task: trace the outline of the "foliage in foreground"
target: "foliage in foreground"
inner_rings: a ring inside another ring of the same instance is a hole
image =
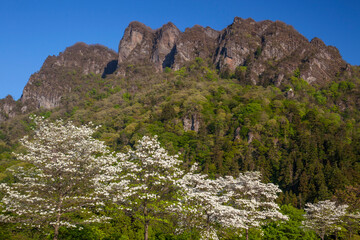
[[[92,138],[93,130],[87,126],[77,127],[70,122],[64,123],[61,119],[53,123],[36,116],[33,119],[37,127],[31,141],[27,136],[21,141],[28,152],[16,155],[22,161],[29,164],[25,171],[23,167],[14,170],[15,182],[10,184],[3,183],[1,187],[5,195],[1,200],[4,208],[1,218],[1,222],[18,223],[42,230],[54,226],[54,239],[59,239],[59,227],[74,228],[85,223],[102,222],[111,218],[99,215],[98,210],[106,211],[104,206],[115,207],[118,211],[127,213],[131,218],[140,220],[144,226],[144,240],[149,239],[149,227],[158,221],[168,223],[169,213],[173,212],[175,217],[180,218],[184,213],[197,221],[197,225],[190,226],[200,230],[202,236],[211,235],[217,236],[216,224],[225,229],[231,228],[238,230],[260,226],[260,221],[273,219],[277,216],[286,220],[278,211],[278,207],[274,202],[280,189],[272,184],[261,184],[259,173],[247,173],[236,178],[229,177],[213,180],[202,174],[194,174],[194,167],[185,176],[180,167],[181,161],[175,156],[170,156],[165,149],[161,147],[157,139],[145,136],[137,143],[135,152],[131,150],[124,154],[120,153],[116,154],[110,152],[102,142]],[[182,222],[185,230],[189,228],[189,222]],[[198,211],[203,207],[209,207],[208,211]],[[203,221],[207,227],[202,229]],[[206,203],[199,200],[207,199]],[[207,185],[214,186],[208,189]]]
[[[59,235],[79,239],[111,239],[120,232],[121,238],[140,239],[139,232],[132,229],[142,225],[144,240],[155,237],[176,238],[231,239],[243,236],[248,239],[264,236],[288,235],[297,238],[300,232],[310,239],[313,235],[303,232],[299,223],[299,217],[295,215],[296,211],[290,207],[285,208],[290,214],[291,223],[283,223],[277,220],[290,220],[281,213],[275,201],[280,190],[277,186],[271,183],[265,184],[261,182],[261,174],[257,172],[240,173],[237,178],[229,176],[212,179],[203,173],[198,173],[196,164],[186,173],[180,168],[181,162],[177,156],[171,156],[160,145],[156,138],[144,137],[137,143],[135,150],[116,154],[109,151],[103,143],[91,137],[94,132],[89,126],[77,127],[70,122],[64,123],[61,119],[53,123],[38,117],[32,118],[37,126],[33,138],[24,137],[22,142],[28,152],[16,155],[19,159],[28,164],[13,171],[15,178],[13,183],[1,185],[4,195],[1,200],[3,209],[0,221],[13,233],[5,231],[3,236],[17,236],[17,232],[10,229],[20,224],[33,235],[29,238],[49,238],[58,239]],[[338,206],[328,200],[314,204],[307,204],[307,213],[303,222],[304,226],[317,232],[322,239],[331,230],[338,229],[341,222],[340,218],[345,216],[346,205]],[[119,221],[123,223],[123,227],[112,232]],[[282,230],[275,231],[271,222],[280,226]],[[152,232],[159,227],[160,233]],[[99,209],[105,214],[101,216]]]
[[[0,215],[1,222],[20,223],[35,228],[54,226],[54,239],[58,238],[60,226],[73,227],[82,223],[99,222],[103,218],[95,213],[97,207],[105,204],[96,194],[96,180],[102,172],[102,167],[113,160],[106,147],[102,142],[91,137],[95,130],[87,126],[77,127],[70,122],[66,123],[59,119],[54,123],[44,120],[40,117],[34,117],[33,120],[37,127],[32,138],[25,136],[21,141],[26,149],[26,153],[16,154],[17,158],[25,164],[11,169],[15,179],[12,184],[2,183],[0,187],[4,195],[2,199],[3,214]],[[95,211],[89,211],[92,207]]]

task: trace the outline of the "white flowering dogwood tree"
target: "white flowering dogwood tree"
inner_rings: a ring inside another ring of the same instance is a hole
[[[177,205],[180,189],[176,181],[184,174],[180,167],[182,161],[178,159],[178,155],[170,156],[165,149],[161,147],[156,136],[152,138],[145,135],[142,139],[137,142],[135,149],[123,154],[118,154],[118,163],[113,166],[117,175],[112,177],[104,191],[107,191],[112,201],[118,205],[121,209],[130,211],[136,217],[142,220],[144,227],[144,239],[147,240],[149,237],[149,227],[153,222],[166,220],[166,216],[169,212],[169,206]]]
[[[196,173],[198,166],[195,162],[189,172],[184,175],[178,182],[181,187],[184,191],[183,205],[174,208],[173,210],[178,212],[181,217],[179,222],[180,226],[188,228],[195,228],[200,229],[201,239],[210,239],[214,240],[218,238],[216,230],[215,232],[216,226],[220,224],[224,229],[232,225],[240,228],[244,227],[243,222],[243,216],[239,210],[227,205],[224,205],[225,201],[223,196],[220,195],[224,188],[225,182],[209,179],[207,175],[200,173]]]
[[[242,228],[244,228],[246,232],[246,239],[248,239],[248,230],[251,228],[259,228],[270,221],[283,220],[288,220],[287,216],[282,214],[279,207],[275,202],[278,196],[281,191],[277,185],[270,183],[261,183],[261,172],[246,172],[244,173],[240,173],[238,177],[226,176],[226,177],[217,179],[218,182],[224,182],[224,187],[223,196],[227,204],[241,211],[237,212],[242,215]],[[241,226],[231,225],[229,227],[238,228]]]
[[[348,206],[346,205],[338,205],[334,202],[329,200],[321,201],[317,203],[307,203],[305,206],[306,215],[305,213],[305,221],[303,221],[303,225],[307,228],[315,231],[320,237],[323,240],[327,234],[338,230],[339,226],[341,222],[341,218],[346,215],[346,210]]]
[[[194,207],[188,207],[188,214],[188,218],[184,221],[188,224],[191,223],[199,228],[204,236],[212,236],[215,240],[214,227],[221,224],[221,229],[231,229],[240,234],[241,230],[246,229],[246,237],[248,240],[248,229],[253,228],[258,228],[269,221],[280,220],[287,220],[287,217],[279,212],[279,207],[275,202],[277,195],[281,190],[276,185],[269,183],[270,184],[261,183],[261,176],[259,172],[250,172],[242,173],[236,178],[229,176],[219,178],[215,180],[210,179],[205,175],[197,173],[197,175],[192,168],[180,181],[183,188],[186,189],[186,201]]]
[[[99,217],[94,211],[104,203],[96,194],[102,169],[107,168],[116,160],[102,142],[91,137],[95,130],[88,125],[78,127],[70,122],[65,123],[61,120],[51,122],[39,117],[33,117],[36,127],[33,137],[26,136],[20,141],[26,149],[26,154],[16,154],[17,159],[28,164],[12,169],[16,182],[9,184],[0,184],[4,195],[1,201],[3,210],[0,216],[1,221],[22,223],[34,227],[41,227],[54,226],[54,239],[58,239],[60,226],[75,228],[76,224],[102,221],[106,217]],[[75,213],[81,217],[74,218]]]

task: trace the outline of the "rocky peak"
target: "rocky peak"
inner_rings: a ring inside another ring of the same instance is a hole
[[[209,58],[211,59],[215,50],[216,50],[216,46],[217,40],[219,36],[219,32],[208,27],[205,28],[199,25],[195,25],[191,28],[186,28],[184,32],[180,36],[176,44],[176,53],[174,56],[174,64],[170,67],[172,67],[176,70],[182,67],[185,62],[195,59],[196,57],[200,57],[204,59]]]
[[[164,68],[168,66],[171,66],[171,57],[168,56],[174,48],[175,45],[179,35],[180,35],[180,31],[173,23],[169,22],[157,30],[156,29],[154,40],[154,49],[151,55],[151,61],[154,63],[157,70],[160,71]]]
[[[316,37],[314,38],[310,41],[310,45],[311,43],[314,47],[321,48],[326,48],[326,46],[324,42],[320,39]]]
[[[88,45],[82,42],[79,42],[68,48],[57,56],[49,56],[45,61],[40,71],[42,71],[59,67],[68,68],[77,68],[84,74],[94,73],[95,74],[102,74],[106,65],[112,60],[117,57],[117,54],[113,51],[104,46],[96,44],[97,45]]]
[[[78,74],[99,74],[108,73],[115,70],[117,64],[116,62],[117,54],[113,51],[101,45],[88,45],[84,43],[76,43],[76,44],[68,48],[57,56],[49,56],[45,61],[39,72],[32,74],[29,80],[23,91],[22,97],[20,99],[23,105],[22,111],[25,112],[31,109],[43,108],[47,109],[59,106],[61,97],[72,89],[74,84],[69,73]]]
[[[180,31],[174,24],[170,22],[155,30],[152,29],[139,22],[132,22],[126,29],[119,45],[119,52],[118,63],[120,68],[128,63],[145,64],[150,63],[154,66],[156,70],[161,71],[165,67],[171,64],[171,59],[168,55],[173,51],[177,39],[180,33]]]
[[[160,28],[157,30],[163,31],[167,31],[169,29],[171,30],[172,29],[176,31],[176,32],[180,32],[180,30],[178,30],[178,28],[171,22],[169,22],[165,24]]]
[[[197,57],[212,58],[212,52],[215,51],[215,43],[219,33],[209,27],[204,28],[196,24],[193,28],[188,28],[182,33],[174,24],[170,22],[155,30],[137,22],[132,22],[126,29],[124,35],[119,44],[119,54],[118,61],[120,69],[127,64],[139,63],[143,64],[150,63],[159,71],[167,67],[179,68],[183,63]]]
[[[119,44],[118,64],[122,63],[126,61],[131,62],[129,61],[136,63],[149,60],[148,57],[151,52],[152,48],[154,35],[154,31],[150,28],[143,24],[138,22],[131,22],[124,32],[124,35]]]
[[[0,122],[3,121],[4,121],[15,116],[16,114],[16,103],[12,96],[11,95],[7,95],[7,97],[3,99],[0,99]]]
[[[193,60],[197,57],[211,59],[215,65],[222,71],[228,69],[234,72],[237,67],[244,66],[247,70],[246,77],[254,84],[265,84],[272,83],[279,85],[293,73],[296,69],[300,69],[301,77],[310,83],[315,82],[319,84],[330,81],[337,73],[347,69],[347,64],[342,59],[337,49],[326,45],[317,37],[310,42],[291,26],[279,21],[263,21],[257,22],[250,18],[246,19],[235,17],[233,23],[220,32],[207,27],[196,25],[191,28],[186,28],[184,32],[180,32],[173,23],[166,24],[159,29],[154,30],[140,23],[131,23],[125,31],[124,36],[119,45],[119,63],[125,62],[130,63],[150,63],[159,71],[166,67],[170,67],[176,70],[183,66],[186,61]]]
[[[39,72],[33,73],[24,89],[20,101],[16,102],[10,96],[0,101],[0,121],[12,116],[17,112],[26,112],[30,110],[42,108],[49,109],[60,105],[61,98],[75,87],[74,79],[71,74],[100,74],[104,76],[113,73],[116,69],[118,74],[125,74],[124,70],[129,64],[152,65],[156,71],[161,71],[167,67],[177,70],[187,62],[199,57],[210,60],[221,71],[235,72],[239,66],[243,72],[239,76],[240,81],[247,81],[260,85],[274,84],[278,86],[291,77],[295,70],[299,69],[301,77],[309,83],[321,84],[330,81],[337,74],[350,69],[348,64],[343,60],[338,50],[334,47],[328,46],[319,38],[315,38],[309,41],[291,26],[279,21],[266,20],[257,22],[250,18],[246,19],[235,17],[233,22],[221,31],[217,31],[209,27],[204,27],[196,25],[181,32],[174,24],[170,22],[155,30],[139,22],[131,22],[126,29],[120,42],[118,54],[102,45],[89,45],[79,42],[68,48],[57,56],[49,56],[45,61]]]

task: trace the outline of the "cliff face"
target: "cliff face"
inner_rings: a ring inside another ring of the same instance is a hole
[[[273,83],[277,85],[281,84],[285,76],[291,75],[298,68],[303,79],[310,83],[322,84],[329,81],[338,73],[347,69],[348,67],[336,48],[324,44],[321,40],[316,38],[309,42],[306,38],[297,32],[294,28],[279,21],[266,21],[256,22],[251,19],[244,19],[236,17],[231,25],[220,31],[202,27],[197,25],[182,32],[178,30],[174,24],[169,23],[156,30],[151,29],[143,24],[136,22],[131,23],[125,31],[124,36],[119,45],[119,68],[123,64],[150,63],[159,71],[166,67],[170,67],[176,70],[183,66],[184,62],[192,60],[197,57],[208,58],[222,71],[228,69],[233,72],[239,66],[246,67],[246,77],[254,84]]]
[[[178,39],[180,32],[175,25],[169,22],[157,30],[153,30],[141,23],[137,22],[133,22],[129,24],[119,45],[119,50],[118,63],[125,66],[125,63],[140,64],[149,63],[153,64],[157,71],[161,71],[164,67],[172,65],[171,58],[169,55],[174,48],[176,40]]]
[[[0,122],[3,121],[4,121],[15,116],[17,111],[17,106],[15,100],[11,97],[13,96],[8,95],[6,98],[2,99],[0,99]]]
[[[196,57],[211,58],[212,54],[215,51],[216,41],[220,33],[208,27],[204,28],[197,25],[192,28],[187,28],[183,34],[174,24],[170,22],[164,25],[160,28],[156,30],[150,28],[139,22],[132,22],[126,29],[119,45],[119,52],[118,61],[120,70],[128,64],[152,64],[157,71],[162,71],[163,68],[170,67],[178,69],[182,66],[184,62],[192,60]]]
[[[217,42],[220,34],[218,31],[214,30],[209,27],[204,28],[198,25],[193,26],[195,27],[185,29],[184,33],[181,34],[176,43],[174,53],[173,61],[173,65],[169,66],[177,70],[182,67],[185,62],[191,60],[195,59],[196,57],[200,57],[204,59],[209,58],[213,58],[213,54],[217,47]]]
[[[95,74],[105,74],[110,71],[113,64],[116,68],[116,63],[117,54],[113,51],[103,46],[97,45],[88,45],[84,43],[78,43],[68,48],[63,52],[58,55],[60,56],[49,56],[45,61],[40,71],[32,75],[29,80],[23,91],[23,94],[20,100],[23,106],[22,112],[26,112],[28,110],[42,108],[49,109],[60,105],[61,97],[66,93],[70,91],[74,86],[71,75],[79,73],[84,75],[92,73]]]

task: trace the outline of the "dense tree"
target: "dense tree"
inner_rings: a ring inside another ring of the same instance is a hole
[[[344,75],[336,76],[332,81],[320,86],[312,85],[300,78],[297,71],[292,77],[285,76],[280,85],[271,85],[272,79],[265,75],[260,79],[263,83],[268,82],[268,86],[251,86],[242,80],[247,75],[250,65],[238,69],[234,77],[241,79],[222,79],[215,68],[207,61],[191,62],[179,70],[168,73],[154,73],[149,67],[130,65],[126,71],[126,76],[107,75],[105,79],[98,75],[81,75],[80,71],[71,77],[77,87],[63,97],[59,108],[37,112],[52,118],[72,119],[77,124],[93,121],[103,126],[95,133],[94,138],[103,140],[112,150],[123,151],[132,146],[144,135],[157,135],[171,155],[180,152],[186,166],[196,161],[204,172],[213,179],[227,175],[237,176],[239,172],[261,171],[264,181],[278,184],[285,193],[279,195],[278,202],[303,208],[305,203],[328,199],[338,190],[344,190],[347,185],[355,186],[360,184],[360,137],[359,110],[360,74],[359,67],[354,67]],[[24,114],[0,123],[0,181],[8,183],[14,178],[9,171],[4,170],[11,166],[22,165],[10,154],[20,150],[17,140],[22,136],[29,133],[32,125]],[[136,220],[133,233],[144,235]],[[166,225],[158,224],[150,229]],[[134,235],[123,234],[132,239]]]
[[[138,218],[143,222],[144,228],[144,240],[149,239],[149,226],[155,222],[165,222],[169,212],[168,208],[178,203],[180,189],[176,182],[184,173],[180,168],[182,161],[178,159],[178,156],[170,156],[165,149],[161,147],[156,136],[153,138],[145,136],[136,143],[135,150],[130,150],[126,153],[117,155],[118,161],[112,168],[108,177],[103,183],[109,182],[109,185],[104,189],[108,194],[111,200],[118,205],[121,209],[130,210],[132,215]]]
[[[36,125],[36,129],[33,137],[24,137],[21,142],[28,152],[16,155],[18,159],[28,164],[12,169],[15,179],[15,183],[1,183],[1,190],[5,193],[1,201],[4,205],[3,214],[0,219],[6,222],[16,222],[38,228],[50,226],[54,226],[54,239],[58,239],[60,226],[73,227],[80,223],[100,222],[103,218],[92,211],[104,203],[96,194],[96,180],[101,172],[102,167],[115,160],[103,143],[93,138],[94,129],[87,125],[78,127],[71,122],[64,123],[61,119],[54,122],[47,121],[40,117],[34,117],[33,120]]]
[[[304,210],[296,208],[290,205],[282,205],[281,208],[281,212],[289,217],[289,221],[276,221],[268,224],[263,227],[263,232],[264,234],[263,239],[270,240],[288,239],[295,240],[317,240],[318,238],[315,232],[309,231],[304,230],[302,223],[305,214]]]
[[[306,215],[305,213],[305,219],[307,220],[303,221],[303,225],[307,228],[315,231],[321,238],[323,240],[327,234],[334,232],[339,229],[339,225],[342,220],[341,218],[345,216],[346,212],[347,205],[336,205],[336,203],[329,200],[324,200],[326,201],[321,201],[313,204],[308,202],[305,206]]]
[[[224,196],[229,200],[226,203],[241,211],[239,213],[243,214],[243,224],[246,231],[246,239],[248,239],[248,232],[250,228],[258,228],[272,221],[281,220],[288,220],[288,217],[282,214],[279,207],[275,202],[278,196],[278,193],[282,192],[277,185],[270,183],[265,184],[261,182],[261,176],[260,172],[245,172],[238,175],[236,179],[231,176],[218,179],[219,182],[225,182],[224,190],[225,190]]]
[[[221,177],[214,180],[210,179],[205,175],[197,173],[192,170],[184,176],[181,182],[182,186],[186,189],[187,194],[186,198],[187,202],[192,204],[191,212],[193,224],[195,225],[208,235],[212,232],[215,225],[220,223],[223,229],[232,229],[240,234],[243,228],[246,232],[246,238],[248,239],[248,232],[250,228],[259,228],[263,225],[271,221],[282,220],[288,220],[286,216],[279,212],[279,207],[275,202],[277,195],[281,190],[274,184],[265,184],[261,182],[261,176],[259,172],[252,172],[240,173],[237,178],[231,176]],[[187,219],[187,223],[192,222]]]
[[[344,218],[344,226],[348,231],[349,238],[351,239],[354,233],[358,232],[360,229],[360,186],[358,185],[356,186],[348,186],[343,190],[337,190],[335,193],[334,199],[338,202],[342,204],[346,204],[350,207],[347,208],[347,213]]]

